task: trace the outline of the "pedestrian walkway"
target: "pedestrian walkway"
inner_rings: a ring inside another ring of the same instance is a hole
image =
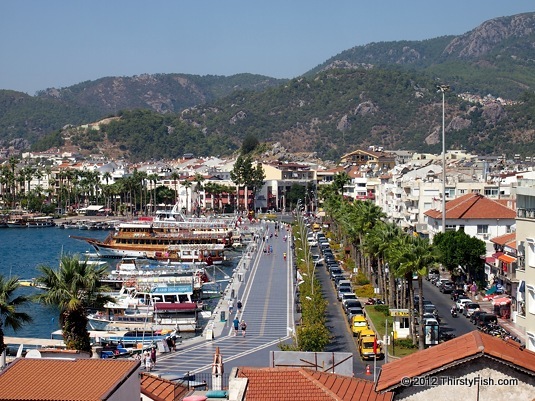
[[[290,241],[284,241],[282,232],[276,237],[269,238],[269,233],[273,233],[275,223],[263,223],[268,238],[266,244],[265,235],[261,237],[253,248],[246,251],[233,276],[233,281],[228,285],[225,293],[215,310],[212,321],[208,325],[201,336],[186,341],[179,346],[177,351],[160,356],[154,373],[167,377],[173,376],[180,377],[187,373],[211,372],[213,359],[216,347],[218,347],[228,370],[228,364],[236,366],[255,366],[251,360],[261,360],[260,366],[269,366],[269,350],[277,349],[277,345],[282,341],[288,341],[295,329],[294,306],[294,280],[291,257],[284,261],[283,252],[290,256]],[[243,338],[240,333],[235,337],[231,321],[236,317],[247,322],[247,335]],[[231,292],[243,303],[242,314],[238,313],[235,305],[232,316],[228,316],[228,302]],[[274,253],[263,253],[264,245],[271,245]],[[225,320],[221,320],[221,312],[225,312]]]
[[[498,324],[508,331],[510,333],[520,339],[524,344],[526,337],[525,328],[518,325],[510,319],[504,319],[498,316]],[[474,301],[479,303],[480,309],[488,313],[494,313],[494,308],[491,301]]]

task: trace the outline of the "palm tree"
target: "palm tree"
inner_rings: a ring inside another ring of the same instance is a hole
[[[17,277],[12,277],[6,280],[1,274],[0,277],[0,356],[6,348],[4,341],[4,327],[9,327],[16,331],[22,327],[24,323],[28,323],[32,321],[32,319],[27,313],[17,311],[18,307],[22,306],[30,301],[28,297],[21,295],[15,296],[14,293],[16,292],[20,285]]]
[[[191,188],[192,184],[192,182],[188,180],[184,180],[186,181],[181,182],[181,185],[185,187],[186,191],[186,197],[185,212],[186,216],[188,214],[189,196],[189,189]]]
[[[174,187],[175,193],[175,205],[178,201],[178,194],[177,187],[179,178],[180,180],[180,175],[177,171],[173,171],[170,176],[171,180],[173,180]]]
[[[60,322],[65,343],[68,349],[91,352],[90,338],[87,328],[88,320],[86,314],[87,307],[101,308],[105,303],[115,301],[112,297],[104,294],[107,288],[98,286],[100,281],[106,273],[106,267],[95,267],[73,256],[66,255],[61,257],[59,269],[54,269],[47,266],[37,266],[42,275],[36,279],[37,283],[41,284],[48,289],[36,296],[36,300],[46,305],[56,305],[60,311]]]
[[[194,177],[195,186],[194,191],[196,195],[196,202],[195,200],[196,208],[196,213],[198,217],[200,216],[201,204],[199,197],[200,199],[200,191],[204,189],[203,186],[204,178],[201,174],[197,173],[196,173]]]

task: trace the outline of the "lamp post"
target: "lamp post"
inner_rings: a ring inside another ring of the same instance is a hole
[[[446,204],[445,198],[446,196],[445,192],[446,182],[446,173],[445,140],[445,93],[450,90],[450,85],[438,85],[437,88],[442,94],[442,169],[443,167],[442,176],[442,233],[446,232],[445,231],[446,211],[445,203]]]

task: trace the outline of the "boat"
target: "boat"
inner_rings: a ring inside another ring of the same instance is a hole
[[[71,238],[87,241],[101,258],[120,258],[129,257],[148,258],[160,261],[188,263],[205,262],[209,265],[214,264],[221,264],[225,260],[224,251],[232,248],[232,238],[236,223],[235,218],[188,218],[178,211],[177,205],[170,211],[159,211],[154,219],[148,218],[120,223],[114,232],[110,233],[104,240],[75,236],[71,236]]]
[[[56,225],[53,219],[53,217],[49,216],[36,216],[38,217],[29,218],[27,221],[27,227],[30,228],[40,228],[53,227]]]
[[[8,218],[6,222],[7,227],[12,228],[36,228],[51,227],[55,226],[53,219],[53,217],[49,216],[36,215],[32,214],[23,214],[19,215],[13,215]]]
[[[112,289],[119,290],[125,285],[130,286],[139,279],[142,281],[145,279],[166,281],[171,282],[184,282],[184,276],[187,282],[192,281],[194,290],[200,290],[203,283],[209,281],[209,278],[205,268],[207,263],[202,262],[193,264],[174,262],[165,262],[144,258],[124,258],[116,264],[116,269],[112,270],[101,281],[101,283]],[[99,263],[106,263],[100,259]]]
[[[136,277],[125,283],[118,294],[111,294],[116,301],[107,303],[104,308],[87,315],[89,327],[94,330],[126,329],[136,327],[149,327],[153,329],[168,330],[178,330],[186,332],[194,332],[198,330],[198,313],[202,308],[202,304],[195,302],[200,298],[193,285],[194,276],[174,276]]]

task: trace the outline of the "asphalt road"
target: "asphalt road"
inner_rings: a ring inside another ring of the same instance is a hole
[[[331,334],[332,339],[325,349],[325,352],[351,352],[353,355],[353,372],[356,377],[372,380],[374,375],[366,375],[366,365],[370,365],[373,374],[373,361],[362,361],[356,346],[356,343],[351,331],[341,304],[338,300],[336,291],[334,285],[323,264],[318,264],[316,271],[316,278],[321,282],[323,295],[328,303],[326,320],[326,324]],[[383,360],[377,360],[377,375],[381,366],[385,361]],[[314,247],[311,254],[319,254],[318,248]]]
[[[424,279],[423,283],[424,299],[429,300],[437,307],[438,313],[441,319],[440,326],[441,331],[449,334],[453,334],[457,337],[477,329],[465,316],[458,314],[457,318],[452,317],[450,312],[451,307],[454,303],[449,294],[444,294],[432,283]],[[415,284],[415,295],[418,291],[416,281]]]

